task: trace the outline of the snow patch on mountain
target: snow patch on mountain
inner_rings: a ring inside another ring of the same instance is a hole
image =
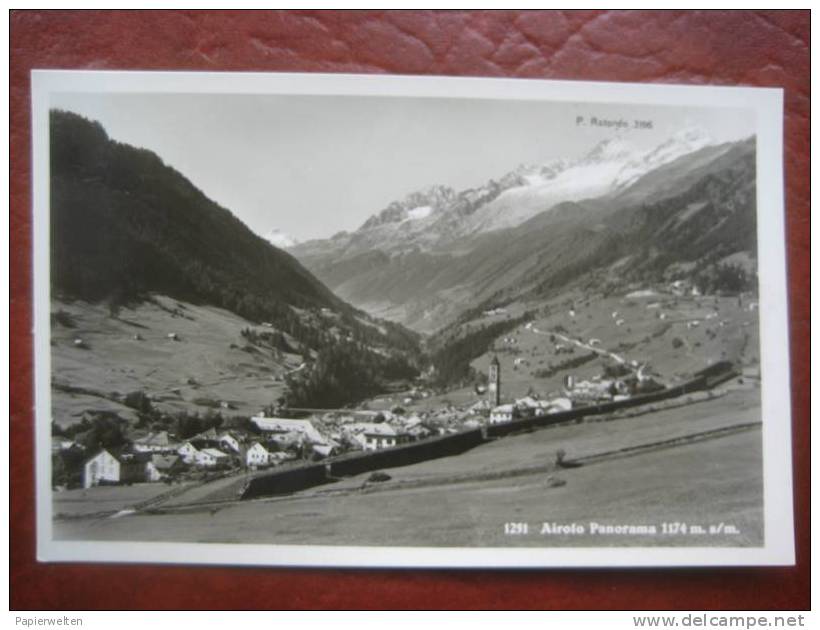
[[[426,218],[433,212],[433,208],[430,205],[413,208],[407,211],[407,215],[406,220],[418,220]]]
[[[392,224],[401,224],[409,220],[417,221],[427,218],[431,215],[446,208],[451,203],[455,196],[455,191],[445,186],[433,186],[423,190],[411,193],[401,201],[394,201],[381,211],[368,219],[359,230],[359,232],[383,227]]]
[[[568,168],[551,179],[532,185],[514,187],[503,192],[494,200],[480,208],[471,218],[469,227],[465,225],[465,233],[482,232],[516,226],[562,202],[577,201],[606,194],[611,188],[612,183],[622,166],[620,162],[605,162],[593,163]]]
[[[274,228],[262,237],[276,247],[281,249],[285,249],[296,246],[299,242],[294,238],[278,229]]]
[[[644,153],[638,157],[627,162],[618,174],[612,184],[613,189],[625,189],[651,170],[685,155],[694,152],[712,144],[712,140],[706,132],[699,128],[694,127],[679,131],[670,138],[650,151]]]

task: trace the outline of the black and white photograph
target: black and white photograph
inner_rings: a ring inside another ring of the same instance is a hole
[[[33,73],[35,305],[38,550],[39,559],[326,566],[499,566],[762,565],[794,563],[782,178],[782,95],[779,90],[512,80],[306,75],[41,71]]]

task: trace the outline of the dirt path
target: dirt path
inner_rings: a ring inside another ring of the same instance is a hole
[[[557,332],[551,331],[542,331],[535,327],[529,328],[533,333],[547,336],[552,335],[567,343],[571,343],[578,347],[595,353],[601,356],[607,356],[611,358],[619,364],[625,364],[628,362],[623,357],[611,351],[584,343],[582,341],[569,337]]]

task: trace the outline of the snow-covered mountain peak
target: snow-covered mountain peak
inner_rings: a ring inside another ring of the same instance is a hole
[[[649,149],[638,144],[638,137],[619,134],[600,141],[579,157],[559,157],[540,163],[520,165],[500,177],[491,179],[482,185],[457,192],[450,187],[439,185],[421,189],[393,202],[371,217],[355,232],[339,240],[339,245],[352,250],[368,247],[385,247],[394,252],[441,247],[460,239],[500,229],[514,227],[564,202],[575,202],[621,192],[655,169],[712,144],[712,140],[702,128],[692,126],[681,129]]]

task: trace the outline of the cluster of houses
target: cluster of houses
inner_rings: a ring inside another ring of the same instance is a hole
[[[98,485],[173,480],[190,471],[255,470],[280,465],[290,460],[321,459],[354,450],[371,451],[397,447],[414,441],[484,425],[505,423],[569,410],[576,406],[603,400],[616,400],[628,397],[647,388],[661,387],[642,368],[625,370],[623,376],[616,378],[597,377],[577,383],[571,376],[565,378],[563,391],[545,400],[530,395],[502,405],[500,365],[496,357],[491,363],[486,396],[474,404],[460,408],[450,406],[433,411],[406,414],[401,410],[376,412],[363,410],[330,412],[307,419],[257,416],[251,418],[252,427],[219,431],[213,428],[185,440],[178,440],[166,431],[156,431],[132,440],[127,450],[102,449],[84,461],[83,484],[86,488]],[[54,437],[54,452],[75,447],[70,440]]]
[[[132,441],[129,447],[118,449],[101,449],[85,461],[83,469],[83,486],[87,488],[97,485],[163,481],[173,479],[190,470],[211,470],[228,469],[240,463],[243,456],[240,434],[230,431],[219,434],[213,428],[206,432],[183,441],[176,440],[166,431],[153,432]]]
[[[250,420],[262,431],[271,436],[271,439],[282,443],[297,437],[319,457],[327,457],[351,450],[376,450],[395,447],[408,442],[430,436],[434,433],[426,428],[419,417],[407,417],[389,412],[376,412],[361,411],[342,414],[329,413],[311,420],[279,418],[255,417]]]
[[[549,414],[572,409],[572,402],[569,398],[561,396],[543,400],[527,396],[516,400],[515,402],[498,405],[490,409],[489,416],[489,424],[496,424],[504,423],[516,420],[543,416]]]
[[[213,428],[185,440],[177,440],[167,431],[153,432],[133,440],[126,449],[102,449],[86,459],[83,468],[83,487],[172,480],[187,472],[244,469],[255,470],[280,465],[288,461],[300,459],[320,459],[352,450],[376,450],[393,447],[435,435],[436,431],[425,425],[419,417],[396,416],[388,412],[362,412],[367,422],[353,414],[327,415],[323,418],[299,419],[257,416],[250,419],[257,431],[235,429],[220,431]],[[76,447],[72,440],[54,437],[53,452]]]

